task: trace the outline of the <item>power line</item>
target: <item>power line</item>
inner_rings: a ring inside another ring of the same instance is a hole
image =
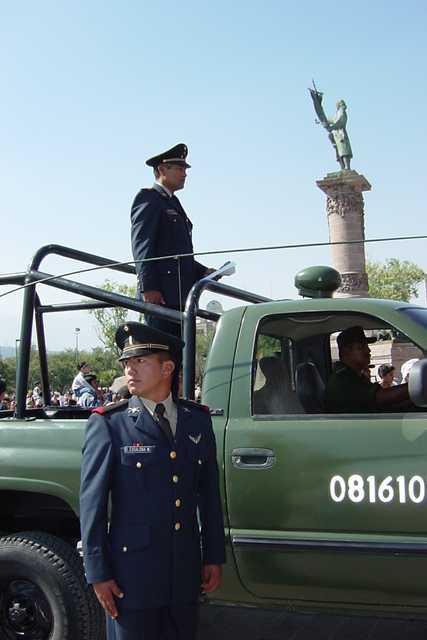
[[[330,246],[345,245],[363,244],[427,239],[427,235],[419,235],[415,236],[397,236],[385,238],[374,238],[361,240],[326,242],[306,243],[275,245],[240,248],[225,249],[164,256],[151,258],[140,260],[120,261],[72,271],[61,274],[40,279],[35,282],[30,282],[0,294],[1,298],[34,285],[44,283],[59,277],[66,277],[119,266],[130,265],[164,260],[169,259],[178,259],[199,256],[207,256],[223,254],[246,253],[264,251],[271,251],[287,249],[294,249],[324,247]],[[16,274],[4,274],[5,276]]]

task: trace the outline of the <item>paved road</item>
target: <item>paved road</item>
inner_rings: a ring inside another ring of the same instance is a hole
[[[375,618],[369,617],[337,616],[322,614],[297,614],[274,610],[269,611],[207,605],[202,608],[199,636],[200,640],[336,640],[427,640],[427,621]]]

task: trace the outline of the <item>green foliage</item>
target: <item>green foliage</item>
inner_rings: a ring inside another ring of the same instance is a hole
[[[259,358],[269,356],[274,356],[276,352],[281,352],[282,348],[281,344],[280,339],[273,337],[265,335],[259,335],[257,342],[257,357]]]
[[[73,379],[77,373],[76,362],[76,353],[74,349],[68,349],[58,353],[48,354],[48,367],[50,384],[53,391],[57,391],[70,390]],[[86,352],[79,352],[79,361],[90,360],[90,354]]]
[[[202,321],[201,325],[198,328],[196,335],[196,381],[200,383],[203,377],[207,358],[215,333],[215,323]]]
[[[115,307],[108,309],[94,309],[89,311],[95,318],[97,322],[96,330],[98,337],[108,351],[109,350],[117,354],[117,348],[115,344],[114,338],[117,326],[125,322],[128,317],[129,310],[122,307]],[[107,280],[99,287],[107,291],[118,293],[132,298],[136,298],[136,286],[131,286]]]
[[[15,388],[16,370],[15,362],[15,358],[4,358],[4,359],[0,357],[0,377],[4,379],[6,383],[6,389],[9,394],[11,390]]]
[[[48,354],[48,367],[51,390],[56,391],[68,391],[77,372],[76,365],[76,354],[72,348],[61,352]],[[109,387],[114,378],[123,374],[121,367],[114,352],[98,347],[91,352],[81,351],[79,355],[79,360],[87,361],[96,375],[101,386]],[[11,394],[15,391],[16,377],[16,365],[15,358],[0,359],[0,376],[6,380],[7,394]],[[39,359],[37,350],[33,348],[31,353],[29,370],[28,389],[33,389],[35,385],[41,381]]]
[[[389,299],[409,302],[411,298],[418,297],[417,287],[425,278],[424,270],[412,262],[406,261],[401,261],[396,258],[391,258],[382,263],[371,261],[367,261],[367,271],[369,283],[369,293],[371,297],[376,298]]]
[[[86,359],[90,365],[94,373],[96,373],[100,386],[105,387],[109,387],[114,379],[115,378],[123,375],[123,370],[117,358],[117,354],[115,351],[105,350],[100,347],[97,347],[88,355]]]

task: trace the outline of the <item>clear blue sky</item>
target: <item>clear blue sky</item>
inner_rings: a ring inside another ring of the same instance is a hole
[[[372,192],[365,195],[366,237],[427,233],[425,197],[427,122],[426,46],[427,6],[424,0],[409,0],[404,3],[362,0],[357,3],[266,1],[167,2],[26,2],[2,3],[0,50],[2,61],[1,139],[0,152],[2,242],[0,272],[22,271],[39,245],[60,243],[116,259],[130,259],[129,206],[137,190],[153,181],[144,159],[182,141],[189,146],[190,171],[186,187],[179,196],[195,226],[194,240],[197,250],[328,240],[324,196],[314,182],[338,167],[324,130],[317,125],[307,88],[313,77],[324,94],[325,111],[333,116],[337,99],[344,98],[348,106],[348,129],[354,153],[353,167],[372,183]],[[229,282],[276,298],[294,296],[293,275],[307,264],[330,262],[329,249],[238,255],[238,273]],[[79,326],[81,347],[96,345],[93,321],[81,312],[48,319],[48,348],[55,349],[74,346],[74,327]],[[21,296],[14,294],[0,300],[0,345],[13,345],[19,334]],[[381,260],[393,256],[414,261],[427,270],[426,242],[418,242],[369,247],[368,257]],[[66,272],[75,264],[51,259],[43,267],[46,272]],[[67,296],[45,287],[39,291],[43,301],[70,300]],[[87,281],[100,284],[107,274],[100,273]],[[226,254],[208,262],[213,265],[230,256]]]

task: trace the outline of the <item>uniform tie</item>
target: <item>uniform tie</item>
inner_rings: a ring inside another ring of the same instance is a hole
[[[173,442],[174,438],[170,424],[168,420],[164,416],[165,411],[165,407],[163,403],[158,403],[155,408],[154,413],[156,415],[157,421],[164,435],[165,435],[169,442]]]

